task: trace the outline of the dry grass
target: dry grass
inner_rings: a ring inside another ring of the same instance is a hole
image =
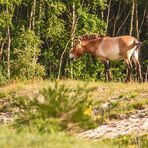
[[[116,109],[117,111],[119,106],[120,108],[118,109],[122,112],[120,109],[122,106],[126,113],[126,108],[125,110],[124,106],[139,104],[143,104],[141,105],[147,107],[148,91],[148,83],[140,83],[142,84],[136,83],[127,83],[129,84],[122,83],[118,83],[112,82],[108,83],[102,82],[88,82],[73,80],[59,80],[58,82],[59,86],[63,84],[66,88],[73,90],[80,88],[82,88],[86,94],[87,93],[88,93],[89,99],[93,101],[94,101],[93,105],[99,107],[99,105],[108,102],[115,102],[116,106],[117,106]],[[44,88],[48,88],[48,85],[52,87],[55,83],[54,81],[40,80],[31,80],[33,81],[23,82],[13,82],[6,86],[0,88],[0,96],[1,96],[14,93],[19,96],[32,96],[39,93],[39,91],[43,89]]]
[[[92,119],[96,126],[96,123],[103,124],[109,122],[113,120],[120,120],[121,115],[128,115],[134,113],[138,110],[148,108],[148,83],[127,83],[129,84],[121,83],[117,83],[113,82],[109,83],[101,82],[88,82],[73,80],[59,80],[57,83],[59,86],[64,85],[65,88],[68,89],[68,96],[71,92],[71,96],[75,91],[80,89],[83,93],[88,95],[88,98],[91,103],[91,105],[85,111],[85,113],[89,115]],[[23,102],[17,102],[17,97],[22,96],[27,96],[27,99],[31,97],[35,97],[43,88],[53,87],[55,86],[55,82],[54,81],[42,80],[33,80],[35,81],[21,82],[13,82],[6,86],[0,88],[0,103],[3,102],[0,107],[2,112],[5,111],[11,112],[12,110],[14,114],[14,111],[19,108],[17,107],[16,109],[15,103],[19,104],[18,105],[22,105],[21,103]],[[69,127],[72,128],[67,131],[72,130],[72,134],[74,132],[79,132],[83,127],[81,128],[67,120],[65,124],[70,124],[74,127]],[[59,94],[60,89],[52,92],[54,92],[56,96],[57,95]],[[38,133],[32,133],[35,138],[34,139],[38,138]],[[37,125],[40,126],[43,121],[44,124],[44,119],[42,122],[42,119],[40,124],[40,120]],[[77,95],[75,99],[79,99],[82,97],[78,96]],[[94,112],[97,108],[97,114],[94,115]],[[64,144],[62,145],[64,146],[68,144],[65,142],[60,145]],[[45,137],[49,137],[48,133],[46,133]],[[89,126],[90,126],[88,122],[84,123]],[[21,139],[19,139],[18,142],[22,143]],[[57,138],[55,137],[54,141],[56,142]],[[69,140],[68,136],[65,140]],[[7,137],[4,133],[4,137],[6,138]],[[12,137],[11,136],[10,140],[14,138]],[[6,102],[2,101],[6,99]],[[9,132],[9,128],[5,128],[8,130]],[[39,137],[39,141],[43,141],[40,139]],[[46,129],[47,128],[46,126],[47,122],[45,125]],[[23,132],[19,135],[24,134]],[[18,138],[16,133],[15,136]],[[64,120],[61,122],[65,122]],[[4,141],[4,145],[6,144]],[[81,141],[80,144],[78,145],[81,145]],[[16,142],[14,145],[17,144]],[[30,116],[30,114],[27,115]],[[53,120],[56,121],[56,119]],[[55,121],[54,124],[56,123]],[[126,141],[128,140],[127,138]]]
[[[148,83],[140,83],[142,84],[136,83],[127,83],[129,84],[122,83],[118,83],[112,82],[108,83],[102,82],[88,82],[73,80],[60,80],[58,81],[59,85],[64,84],[65,86],[65,87],[74,89],[78,87],[82,87],[85,89],[83,90],[92,89],[92,90],[93,91],[89,92],[89,96],[94,99],[96,99],[98,98],[102,100],[109,100],[116,97],[128,94],[134,95],[134,93],[143,95],[143,96],[147,94],[148,90]],[[32,94],[35,91],[41,90],[42,88],[46,88],[50,85],[51,87],[54,83],[53,81],[43,80],[31,80],[33,81],[21,82],[12,82],[10,83],[6,86],[0,87],[0,93],[22,92],[22,94],[24,90],[24,93],[28,92],[28,94]]]
[[[142,84],[136,83],[127,83],[129,84],[122,83],[118,83],[112,82],[108,83],[102,82],[88,82],[73,80],[59,80],[57,85],[63,85],[70,90],[74,91],[73,90],[81,88],[86,93],[88,93],[89,98],[92,102],[93,107],[95,107],[100,108],[102,104],[108,103],[111,104],[112,110],[107,111],[107,114],[128,114],[128,113],[136,111],[138,109],[147,108],[148,106],[148,83],[140,83]],[[40,80],[35,80],[22,83],[24,82],[11,83],[8,85],[0,88],[0,97],[3,98],[3,96],[10,96],[13,94],[15,94],[19,96],[28,96],[30,97],[40,93],[38,92],[44,88],[48,88],[48,86],[54,86],[55,82],[54,81]]]

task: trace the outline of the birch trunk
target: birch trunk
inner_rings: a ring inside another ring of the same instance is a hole
[[[71,46],[73,49],[74,43],[74,36],[75,32],[76,18],[75,5],[73,2],[72,11],[72,22],[71,35]],[[70,62],[70,76],[72,80],[73,78],[73,63]]]
[[[38,20],[41,21],[43,16],[43,10],[42,9],[43,5],[41,0],[39,2],[39,9]],[[40,28],[41,30],[40,26],[41,25],[37,26],[37,33],[39,37],[40,35]]]
[[[10,78],[10,54],[11,40],[10,31],[10,27],[8,23],[7,28],[7,76],[9,80]],[[6,12],[9,13],[8,4],[6,7]]]
[[[36,4],[36,0],[33,0],[32,5],[31,11],[30,14],[29,27],[30,30],[34,30],[35,24],[35,18]]]
[[[104,20],[104,13],[102,9],[101,12],[101,20]]]
[[[136,36],[139,41],[139,27],[138,14],[138,7],[137,0],[135,0],[135,12],[136,20],[135,18],[136,30]]]
[[[129,35],[132,35],[133,30],[133,26],[134,14],[135,8],[135,4],[134,0],[132,0],[131,16],[130,23]]]
[[[107,33],[108,29],[109,21],[110,14],[111,4],[111,0],[109,0],[108,11],[107,15],[107,19],[106,23],[107,21],[106,31]]]
[[[66,51],[68,46],[70,43],[71,40],[71,47],[73,47],[74,36],[75,30],[76,21],[75,12],[75,3],[73,3],[72,8],[72,22],[71,33],[71,37],[69,41],[67,43],[64,50],[63,50],[60,60],[59,70],[57,79],[60,79],[61,71],[62,64],[64,55]],[[70,66],[71,68],[70,72],[71,70],[71,78],[73,78],[73,65],[72,62]]]

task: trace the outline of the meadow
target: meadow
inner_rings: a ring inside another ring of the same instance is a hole
[[[0,147],[24,147],[53,147],[57,148],[64,147],[96,147],[100,146],[105,147],[148,147],[148,136],[147,132],[141,131],[138,133],[131,133],[109,139],[107,138],[101,137],[93,139],[78,137],[79,133],[92,129],[94,129],[102,125],[107,125],[111,122],[117,122],[127,118],[131,115],[139,112],[137,111],[146,110],[148,107],[148,83],[127,83],[129,84],[110,82],[112,83],[98,82],[88,82],[72,80],[49,81],[38,80],[22,82],[13,82],[0,88],[0,124],[1,128],[0,141]],[[148,117],[147,112],[145,112],[144,117]]]
[[[105,39],[103,36],[115,37],[125,35],[131,35],[139,40],[133,43],[140,49],[139,56],[142,69],[143,80],[147,82],[148,59],[147,7],[147,0],[86,0],[22,0],[1,0],[0,3],[0,97],[0,148],[33,148],[51,147],[58,148],[87,148],[110,147],[148,148],[148,83],[140,83],[132,82],[127,84],[122,83],[126,76],[126,64],[122,61],[111,61],[110,64],[113,81],[105,84],[104,67],[103,63],[93,56],[86,54],[81,58],[73,62],[69,61],[69,54],[71,50],[83,35],[91,35],[96,34],[98,43]],[[127,39],[120,42],[120,49],[125,49],[121,46],[128,45]],[[136,69],[132,69],[132,79],[136,80]],[[109,45],[107,40],[106,44],[112,51],[114,42]],[[87,49],[81,45],[83,51]],[[129,49],[134,47],[130,44]],[[97,45],[98,49],[102,43]],[[119,52],[120,56],[125,54]],[[104,59],[111,59],[106,56]],[[112,57],[112,53],[108,54]]]

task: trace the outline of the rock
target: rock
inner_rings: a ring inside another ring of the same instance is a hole
[[[137,113],[131,115],[127,118],[120,120],[117,121],[113,121],[106,125],[102,125],[97,128],[93,130],[86,131],[82,133],[81,132],[78,136],[86,138],[101,139],[111,138],[115,138],[122,135],[122,136],[125,135],[136,133],[140,133],[141,134],[147,132],[148,132],[148,117],[147,115],[148,109],[143,109],[145,110],[141,110],[137,111]]]

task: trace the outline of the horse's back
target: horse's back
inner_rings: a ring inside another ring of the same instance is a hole
[[[135,40],[136,41],[138,40],[134,37],[129,35],[123,35],[125,36],[111,37],[105,37],[104,39],[105,43],[108,39],[108,41],[113,43],[116,44],[121,44],[121,42],[122,42],[128,45],[132,44]]]
[[[136,39],[136,38],[132,37],[134,36],[124,35],[126,36],[110,37],[104,37],[101,42],[99,46],[98,47],[97,55],[101,56],[101,57],[103,56],[110,60],[115,60],[125,58],[123,57],[127,56],[127,52],[130,51],[131,51],[131,55],[135,47],[134,43]]]

